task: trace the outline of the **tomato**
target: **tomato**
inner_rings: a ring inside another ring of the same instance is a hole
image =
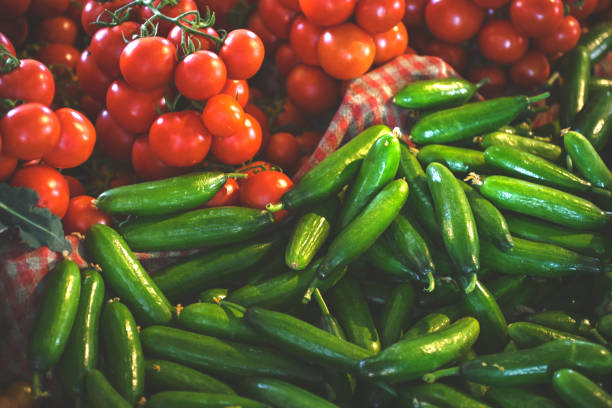
[[[129,39],[139,30],[139,26],[136,22],[126,21],[115,27],[104,27],[98,30],[93,36],[90,43],[89,49],[94,60],[99,69],[111,78],[116,78],[121,74],[120,67],[120,56],[126,45],[124,38]]]
[[[74,21],[69,18],[62,16],[43,19],[37,27],[37,38],[48,43],[53,43],[74,44],[76,39],[78,28]]]
[[[209,207],[232,206],[239,204],[239,186],[236,180],[232,178],[228,178],[223,186],[209,201],[204,204],[205,207]]]
[[[300,7],[304,15],[311,21],[316,24],[323,26],[333,26],[345,22],[352,14],[358,0],[299,0]]]
[[[70,197],[71,198],[78,196],[85,195],[86,193],[85,189],[80,181],[74,177],[69,175],[64,175],[69,187]]]
[[[282,39],[288,39],[292,22],[297,15],[296,11],[286,7],[278,0],[259,0],[258,5],[258,11],[263,22],[270,32]]]
[[[202,35],[185,32],[185,39],[186,43],[190,39],[196,50],[216,50],[216,44],[214,41],[203,35]],[[181,27],[175,26],[170,30],[167,39],[174,44],[178,51],[179,58],[185,55],[181,42],[182,40],[182,32]],[[219,36],[215,29],[211,27],[207,27],[205,28],[199,28],[198,32],[219,38]]]
[[[210,97],[219,93],[223,88],[227,79],[227,73],[225,65],[219,56],[211,51],[204,50],[202,51],[197,51],[189,55],[178,64],[174,73],[174,82],[176,87],[179,92],[188,98],[200,101],[206,100]]]
[[[564,14],[563,2],[560,0],[512,0],[510,8],[510,16],[513,26],[521,33],[529,37],[538,37],[551,34],[558,28],[562,21]]]
[[[117,80],[112,83],[108,90],[106,97],[106,105],[109,112],[120,127],[129,132],[137,134],[147,132],[158,115],[158,109],[164,108],[164,89],[156,89],[149,91],[140,91],[135,89],[130,86],[123,80]]]
[[[262,135],[260,126],[254,117],[249,114],[244,114],[244,126],[231,135],[226,137],[214,137],[212,143],[211,150],[215,157],[223,163],[228,164],[235,165],[243,163],[253,158],[258,151],[261,145]]]
[[[21,160],[31,160],[40,159],[58,143],[60,136],[60,123],[58,118],[52,110],[42,104],[36,103],[26,103],[10,110],[0,122],[0,130],[3,140],[3,153],[17,158]]]
[[[470,0],[431,0],[425,10],[425,17],[427,26],[434,36],[443,41],[454,44],[458,44],[471,38],[476,34],[481,26],[484,19],[484,10],[477,6]]]
[[[279,42],[279,38],[268,29],[262,19],[260,14],[258,10],[255,10],[249,17],[246,27],[251,31],[255,33],[261,40],[267,53],[273,53],[276,49]]]
[[[267,115],[258,107],[252,103],[248,103],[244,108],[245,113],[252,115],[257,121],[259,123],[262,130],[262,148],[266,147],[268,142],[270,134],[269,121]]]
[[[386,32],[378,33],[373,36],[376,47],[374,62],[375,65],[379,65],[392,59],[404,53],[408,44],[408,33],[403,23],[399,21],[399,23]]]
[[[570,15],[565,16],[560,26],[551,34],[541,37],[535,39],[535,44],[538,49],[548,55],[552,55],[560,52],[563,53],[572,49],[577,43],[581,34],[581,26],[577,19]]]
[[[510,71],[510,76],[514,83],[525,88],[535,88],[543,85],[546,81],[550,73],[550,65],[548,60],[544,54],[539,51],[529,49],[523,57],[512,65]]]
[[[320,26],[315,24],[304,17],[304,16],[300,15],[293,21],[290,32],[290,42],[292,47],[303,62],[309,65],[319,65],[317,51],[317,43],[324,29]]]
[[[488,82],[477,91],[488,97],[501,95],[505,89],[507,84],[507,75],[502,67],[491,65],[489,66],[473,67],[470,71],[468,75],[469,80],[474,83],[478,83],[486,78],[489,78]]]
[[[87,2],[87,0],[75,0],[71,1],[68,8],[64,14],[64,16],[70,19],[80,28],[81,24],[81,16],[84,6]]]
[[[134,181],[134,174],[128,171],[123,170],[119,170],[111,180],[110,179],[109,186],[111,188],[115,188],[120,186],[132,184]]]
[[[69,199],[69,191],[68,184],[62,174],[48,165],[42,164],[24,166],[17,170],[12,177],[9,184],[16,187],[27,187],[32,189],[38,193],[39,199],[37,206],[50,209],[49,210],[60,218],[64,216],[68,207]]]
[[[418,27],[423,25],[424,21],[424,16],[426,5],[428,4],[428,0],[405,0],[405,10],[404,15],[402,20],[406,27]]]
[[[428,55],[436,56],[442,59],[446,62],[458,72],[463,72],[467,64],[467,55],[464,49],[458,45],[445,43],[437,40],[430,40],[425,48],[424,53]]]
[[[55,82],[53,76],[47,67],[40,62],[32,59],[24,59],[19,61],[19,66],[11,72],[0,75],[0,98],[6,98],[16,100],[21,100],[27,102],[37,102],[46,105],[50,105],[54,97],[55,91]]]
[[[524,55],[527,50],[528,44],[527,38],[522,35],[513,27],[511,23],[505,20],[491,20],[484,25],[479,34],[478,39],[478,44],[480,51],[484,57],[493,62],[504,64],[510,64],[517,61]]]
[[[210,11],[215,13],[215,25],[219,28],[227,28],[228,20],[227,22],[229,12],[233,9],[235,9],[239,2],[239,0],[196,0],[196,3],[203,16],[207,6],[210,10]]]
[[[111,20],[110,16],[104,10],[114,11],[126,1],[118,0],[112,1],[110,2],[100,3],[95,0],[88,0],[85,4],[81,16],[81,24],[87,34],[91,36],[102,26],[95,24],[96,20],[98,19],[103,22],[110,22]]]
[[[191,110],[184,111],[164,113],[156,119],[149,131],[149,142],[151,149],[157,157],[170,166],[179,167],[187,167],[192,166],[202,161],[208,152],[211,144],[212,136],[207,130],[202,122],[198,112]]]
[[[166,5],[159,10],[165,15],[169,17],[174,18],[184,13],[192,11],[198,11],[198,7],[194,0],[178,0],[176,5]],[[153,22],[158,25],[158,35],[167,36],[175,24],[171,22],[158,19],[153,20]],[[143,7],[140,9],[141,19],[143,22],[153,16],[152,10],[148,7]],[[196,15],[191,14],[184,19],[189,20],[194,20]],[[158,6],[162,0],[156,0],[152,2],[154,6]]]
[[[83,94],[80,100],[81,111],[86,114],[89,118],[93,118],[97,117],[98,113],[102,111],[104,104],[103,102],[97,100],[86,94]]]
[[[121,73],[128,84],[134,88],[142,91],[146,91],[165,86],[171,81],[173,72],[177,62],[176,47],[168,39],[161,37],[143,37],[132,41],[126,45],[120,55],[119,63]]]
[[[220,93],[230,95],[244,108],[248,102],[249,98],[249,87],[247,81],[243,80],[236,80],[228,79]]]
[[[244,111],[241,105],[234,98],[229,95],[223,94],[217,94],[208,100],[202,112],[202,121],[210,133],[217,137],[227,137],[235,134],[238,130],[243,128],[244,118]]]
[[[55,113],[60,122],[61,129],[59,141],[52,149],[43,156],[44,161],[54,167],[63,169],[75,167],[85,162],[92,154],[96,139],[96,132],[92,123],[81,113],[75,110],[68,108],[60,108]]]
[[[286,7],[295,11],[300,12],[301,12],[300,6],[299,4],[299,0],[280,0],[280,3]]]
[[[307,118],[304,111],[298,109],[289,97],[286,97],[283,101],[283,105],[282,110],[275,119],[272,128],[280,127],[285,126],[291,124],[300,126],[306,124]]]
[[[283,77],[287,77],[287,76],[295,66],[301,62],[299,57],[294,49],[290,43],[283,43],[277,48],[275,56],[275,64],[278,70]]]
[[[0,0],[0,10],[2,10],[2,15],[3,19],[10,19],[22,16],[27,11],[30,6],[31,2],[30,0]]]
[[[233,30],[228,33],[218,55],[223,59],[227,69],[228,78],[233,79],[247,79],[254,75],[260,69],[264,56],[264,47],[260,38],[254,32],[244,29]]]
[[[267,204],[274,204],[279,202],[281,197],[288,191],[292,189],[294,184],[290,178],[282,172],[270,170],[261,172],[249,176],[240,189],[240,201],[241,205],[252,208],[265,209]],[[289,213],[285,210],[282,210],[273,214],[277,221],[286,217]]]
[[[0,20],[0,30],[14,45],[18,47],[22,45],[25,41],[27,37],[28,33],[28,25],[27,20],[23,17],[19,17],[14,19],[8,20]]]
[[[93,98],[102,101],[104,100],[108,89],[112,82],[113,79],[100,70],[95,61],[90,51],[87,49],[82,52],[79,60],[76,65],[76,73],[82,90]]]
[[[264,153],[266,160],[279,166],[284,169],[290,170],[295,167],[299,159],[299,146],[293,134],[286,132],[278,132],[271,135],[267,146]]]
[[[32,0],[28,11],[34,15],[38,17],[53,17],[58,16],[62,14],[67,10],[70,0]]]
[[[252,175],[264,171],[277,169],[273,164],[263,161],[255,161],[245,165],[236,169],[236,172],[243,173],[250,177]],[[248,178],[248,177],[244,178],[237,178],[237,183],[241,188]]]
[[[37,60],[52,68],[66,69],[72,73],[76,67],[76,65],[80,58],[80,52],[74,47],[72,45],[60,43],[50,43],[41,47],[36,56]]]
[[[472,0],[475,4],[483,8],[488,9],[496,9],[501,7],[505,5],[510,1],[508,0]]]
[[[0,31],[0,45],[4,46],[9,53],[14,56],[16,56],[16,52],[14,47],[10,40],[3,34]]]
[[[102,110],[98,115],[95,126],[96,130],[97,144],[104,153],[115,160],[126,162],[130,161],[132,148],[135,138],[133,134],[122,129],[115,121],[107,110]]]
[[[595,10],[598,4],[598,0],[570,0],[565,3],[569,4],[570,10],[570,14],[576,18],[582,20],[591,15]],[[577,6],[578,3],[581,6]]]
[[[312,153],[315,149],[322,137],[322,133],[315,131],[305,131],[295,137],[297,143],[302,154],[308,155]]]
[[[131,155],[133,168],[136,174],[143,179],[150,180],[163,179],[179,175],[183,172],[183,168],[169,166],[157,157],[150,147],[147,135],[137,138],[133,143]]]
[[[340,97],[340,86],[339,82],[325,73],[321,68],[299,64],[291,72],[287,80],[287,92],[292,101],[297,107],[310,113],[319,114],[327,111],[333,108],[338,104]]]
[[[14,157],[9,156],[3,153],[0,153],[0,182],[6,181],[13,173],[18,163],[18,159]]]
[[[358,26],[352,23],[345,23],[326,29],[323,33],[320,38],[317,45],[317,55],[322,68],[330,75],[335,78],[342,79],[352,79],[358,77],[367,72],[373,62],[375,55],[375,44],[373,38],[366,32]]]
[[[612,3],[612,0],[598,0],[594,12],[599,12],[604,11],[608,9]]]
[[[95,200],[93,197],[85,195],[80,195],[70,199],[66,213],[62,220],[62,222],[65,233],[76,233],[86,234],[90,226],[97,224],[111,225],[111,217],[107,214],[98,209],[95,205]]]
[[[371,34],[382,33],[388,31],[401,21],[405,10],[405,0],[359,0],[355,8],[355,17],[358,25]]]

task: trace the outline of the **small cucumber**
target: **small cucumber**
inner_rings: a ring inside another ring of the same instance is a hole
[[[490,387],[484,398],[500,408],[514,408],[518,407],[531,408],[563,408],[559,404],[548,398],[541,395],[530,392],[523,388],[513,387]]]
[[[590,28],[589,32],[581,36],[578,45],[584,47],[589,57],[591,65],[595,63],[604,57],[612,47],[612,23],[608,22],[604,22]]]
[[[587,341],[587,339],[581,336],[575,334],[554,329],[539,324],[528,322],[523,322],[519,321],[508,325],[508,334],[513,341],[521,348],[528,348],[533,347],[555,340],[574,340]]]
[[[117,392],[100,371],[96,369],[92,369],[85,372],[85,387],[87,406],[93,408],[107,408],[111,407],[116,408],[132,408],[133,406]]]
[[[426,315],[411,326],[402,336],[401,340],[411,340],[429,334],[436,332],[445,328],[450,325],[451,319],[447,316],[443,314],[434,312]]]
[[[218,300],[224,300],[227,296],[229,292],[228,289],[222,288],[211,288],[213,289],[208,289],[200,293],[198,298],[200,302],[211,303],[217,303]]]
[[[410,283],[403,283],[396,286],[393,290],[390,297],[385,304],[381,316],[381,343],[382,347],[387,347],[393,344],[399,340],[406,322],[410,317],[414,305],[415,297],[414,289]]]
[[[400,392],[401,400],[408,404],[416,400],[418,403],[417,407],[426,407],[432,405],[422,405],[421,401],[428,404],[433,404],[436,406],[447,408],[492,408],[492,407],[465,394],[448,385],[440,383],[435,383],[431,384],[421,384],[404,387]]]
[[[552,379],[553,387],[559,397],[567,404],[572,407],[579,408],[607,408],[612,407],[612,396],[596,383],[577,371],[570,369],[562,369],[555,372]]]
[[[576,116],[583,108],[587,102],[591,69],[591,61],[589,57],[589,53],[585,47],[578,46],[566,54],[562,62],[562,67],[563,85],[561,89],[559,113],[559,119],[561,127],[564,128],[574,125]]]
[[[586,137],[597,151],[602,151],[606,145],[612,131],[612,91],[601,91],[593,94],[586,103],[584,107],[577,116],[572,129]]]
[[[338,406],[304,389],[280,380],[268,378],[257,377],[245,379],[242,383],[240,387],[244,394],[259,401],[262,401],[274,407],[281,408],[291,407],[292,408],[338,408]]]
[[[485,162],[485,158],[482,151],[460,147],[435,144],[431,144],[422,147],[417,154],[417,158],[423,166],[427,167],[430,163],[435,162],[443,164],[449,168],[452,172],[465,175],[470,172],[487,173],[491,171],[491,167]]]
[[[222,382],[210,376],[193,369],[186,366],[169,361],[157,359],[147,359],[145,362],[145,370],[146,388],[153,392],[173,390],[192,391],[221,394],[227,394],[234,395],[235,393],[231,388]]]
[[[269,408],[266,404],[243,397],[235,395],[206,393],[201,392],[183,391],[164,391],[152,395],[147,401],[146,408],[210,408],[229,407],[252,408]]]
[[[582,175],[594,185],[605,189],[612,190],[612,173],[588,139],[579,133],[571,131],[565,133],[563,139],[565,148],[571,157],[575,166]]]
[[[221,305],[214,303],[196,303],[189,305],[182,309],[178,315],[178,322],[181,327],[191,331],[224,339],[239,341],[251,344],[261,343],[261,336],[243,319],[244,313],[240,308],[233,306],[230,302],[226,302]]]
[[[605,345],[607,343],[593,326],[591,322],[588,318],[557,310],[548,310],[532,314],[526,316],[525,320],[529,322],[539,324],[553,329],[588,337]]]
[[[480,335],[478,341],[478,345],[482,348],[491,351],[500,350],[505,345],[508,335],[507,322],[496,300],[483,283],[479,281],[476,281],[475,289],[468,294],[464,294],[461,305],[467,314],[476,318],[480,325]]]
[[[447,108],[461,105],[468,101],[482,84],[473,84],[461,78],[437,78],[435,79],[425,80],[412,82],[397,93],[393,99],[393,102],[400,107],[411,109],[422,109]]]
[[[504,132],[497,131],[486,134],[482,137],[476,138],[476,142],[480,144],[485,150],[491,146],[503,146],[512,147],[544,158],[555,163],[561,156],[562,152],[562,148],[554,144],[531,138]]]
[[[387,238],[387,234],[383,234],[366,252],[364,255],[367,261],[377,268],[387,273],[412,280],[416,282],[420,282],[421,278],[417,273],[410,269],[399,259],[398,255]]]

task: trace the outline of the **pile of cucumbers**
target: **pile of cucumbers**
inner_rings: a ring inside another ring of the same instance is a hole
[[[548,95],[507,97],[468,103],[478,86],[454,78],[416,82],[396,95],[395,104],[424,112],[409,134],[419,149],[401,142],[399,132],[378,124],[363,131],[306,174],[280,201],[263,210],[238,207],[202,208],[232,174],[205,172],[112,189],[97,198],[100,210],[128,218],[116,229],[101,224],[92,226],[85,239],[92,268],[81,272],[73,261],[65,260],[49,273],[27,352],[36,395],[42,394],[44,374],[52,369],[70,400],[81,407],[309,407],[611,407],[612,339],[612,174],[600,153],[608,137],[568,129],[546,138],[514,125],[529,111],[529,104]],[[184,250],[207,248],[149,276],[132,251]],[[291,216],[276,224],[272,213],[289,209]]]

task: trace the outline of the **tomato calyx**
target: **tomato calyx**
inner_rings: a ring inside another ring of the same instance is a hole
[[[2,44],[0,44],[0,61],[2,61],[0,64],[0,74],[5,74],[11,72],[19,67],[19,60],[16,56],[12,55],[10,51]]]

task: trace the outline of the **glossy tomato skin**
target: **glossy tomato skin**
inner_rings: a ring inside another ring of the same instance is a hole
[[[482,8],[487,9],[496,9],[501,7],[507,4],[510,0],[472,0],[475,4]]]
[[[525,88],[535,88],[543,85],[546,81],[550,73],[550,65],[548,60],[542,52],[535,50],[529,50],[523,57],[512,65],[510,71],[510,76],[514,83]]]
[[[33,160],[40,159],[58,143],[60,136],[60,124],[59,120],[53,111],[44,105],[37,103],[27,103],[16,107],[10,110],[0,122],[0,130],[3,140],[3,153],[17,158],[21,160]]]
[[[479,34],[478,39],[478,44],[480,51],[484,57],[493,62],[504,64],[510,64],[517,61],[524,55],[527,50],[528,44],[527,38],[521,34],[513,27],[511,23],[505,20],[491,20],[484,25]]]
[[[467,65],[468,58],[464,49],[460,46],[455,44],[451,44],[436,40],[430,40],[425,48],[424,53],[428,55],[436,56],[441,58],[454,68],[458,72],[462,73]]]
[[[373,38],[376,46],[374,62],[375,65],[380,65],[404,53],[408,44],[408,33],[403,23],[401,21],[389,30],[381,33],[375,34]]]
[[[248,176],[264,171],[275,169],[277,168],[274,165],[265,161],[258,160],[238,168],[236,171],[237,172],[245,174]],[[248,177],[244,178],[238,178],[237,181],[240,188],[245,183]]]
[[[249,98],[249,87],[247,81],[243,80],[236,80],[228,79],[222,89],[219,93],[225,94],[231,96],[244,108],[248,102]]]
[[[294,184],[288,176],[279,171],[269,170],[250,175],[241,188],[240,193],[240,201],[241,205],[252,208],[265,209],[267,204],[274,204],[279,202],[282,195],[293,188]],[[286,217],[289,213],[285,210],[282,210],[273,214],[277,221]]]
[[[167,16],[174,18],[184,13],[198,10],[197,3],[193,0],[179,0],[175,6],[169,5],[161,8],[160,11]],[[171,22],[157,19],[159,20],[154,21],[158,24],[158,35],[167,36],[175,24]],[[145,21],[153,16],[152,10],[148,7],[143,7],[140,9],[141,21]],[[195,20],[195,15],[190,15],[185,19],[190,20]],[[157,6],[160,4],[161,0],[154,0],[153,5]]]
[[[303,15],[299,15],[293,22],[290,32],[290,42],[292,47],[303,62],[309,65],[319,65],[317,51],[317,43],[323,31],[323,27],[315,24],[307,19]]]
[[[64,177],[67,182],[69,187],[70,196],[71,200],[72,198],[77,196],[86,195],[86,193],[85,189],[80,181],[74,177],[69,175],[64,175]]]
[[[16,187],[27,187],[36,191],[40,197],[37,206],[50,209],[49,210],[60,218],[64,216],[68,207],[69,199],[69,189],[68,184],[62,174],[48,165],[42,164],[24,166],[17,170],[13,175],[9,184]]]
[[[457,44],[472,38],[478,31],[481,26],[484,19],[484,10],[477,6],[470,0],[431,0],[425,10],[425,17],[427,26],[433,34],[437,38],[448,43]]]
[[[405,0],[405,10],[404,15],[402,20],[406,27],[419,27],[423,25],[425,21],[425,10],[428,0]]]
[[[124,162],[130,162],[132,147],[135,139],[135,135],[126,131],[119,126],[106,109],[104,109],[98,114],[95,125],[96,131],[97,144],[102,151],[108,156],[116,160]]]
[[[24,44],[29,32],[29,28],[27,20],[23,17],[18,17],[18,18],[7,20],[0,20],[0,30],[15,46],[19,47]]]
[[[269,139],[270,131],[269,120],[267,116],[260,108],[255,105],[251,103],[247,103],[247,104],[244,108],[245,113],[252,115],[257,121],[259,123],[262,130],[262,143],[261,147],[265,148]]]
[[[111,78],[116,78],[121,74],[120,69],[120,56],[126,45],[124,38],[129,39],[139,30],[139,26],[136,22],[126,21],[115,27],[104,27],[99,29],[93,36],[90,43],[89,49],[98,68]]]
[[[216,43],[211,39],[205,36],[191,33],[185,33],[185,41],[189,39],[193,42],[194,46],[197,50],[216,50]],[[184,51],[181,44],[181,28],[178,26],[174,26],[170,31],[167,37],[169,41],[173,43],[177,49],[180,57],[184,57]],[[214,37],[219,38],[219,36],[215,29],[211,27],[204,28],[199,28],[198,31],[204,34],[207,34]]]
[[[266,53],[270,54],[274,52],[278,46],[280,39],[267,28],[261,17],[259,11],[255,10],[249,17],[247,24],[247,29],[255,33],[261,40],[264,46]]]
[[[265,156],[266,160],[281,167],[289,171],[293,169],[297,166],[299,159],[299,146],[295,137],[293,134],[286,132],[278,132],[271,135],[269,142],[265,150]]]
[[[223,59],[227,69],[227,76],[231,79],[240,79],[245,80],[257,73],[263,61],[264,55],[264,47],[262,41],[256,34],[249,30],[243,29],[237,29],[229,32],[219,52],[219,56]]]
[[[56,116],[59,120],[61,128],[59,142],[48,152],[43,156],[43,160],[48,164],[54,167],[62,169],[75,167],[85,162],[92,154],[96,139],[96,132],[92,123],[80,112],[70,108],[62,108],[55,111]]]
[[[48,43],[41,47],[36,56],[37,60],[48,66],[48,65],[52,65],[60,70],[64,67],[72,71],[75,69],[81,53],[72,45],[61,43]]]
[[[288,77],[286,86],[289,97],[297,107],[310,113],[319,114],[328,111],[338,104],[340,97],[340,86],[339,81],[326,74],[321,68],[317,67],[301,64],[292,69]]]
[[[104,107],[104,103],[93,98],[89,95],[83,94],[80,100],[80,106],[83,113],[89,118],[96,118],[98,114],[102,111]]]
[[[26,102],[36,102],[49,106],[53,100],[55,93],[55,81],[49,69],[41,62],[31,59],[21,59],[17,68],[8,73],[0,75],[0,98],[4,98],[16,100],[22,100]]]
[[[570,14],[579,20],[583,20],[589,16],[594,12],[598,5],[598,0],[584,0],[580,2],[576,0],[571,0],[567,2],[570,8]],[[581,3],[581,5],[577,7],[577,3]]]
[[[146,91],[166,86],[172,78],[173,72],[177,62],[176,47],[168,39],[161,37],[143,37],[132,41],[125,46],[121,53],[119,61],[121,73],[127,83],[134,88],[142,91]]]
[[[548,55],[553,55],[560,52],[563,53],[572,49],[577,43],[581,34],[581,25],[575,17],[568,15],[563,20],[559,27],[551,34],[541,37],[535,39],[535,44],[538,49]]]
[[[180,174],[183,172],[183,168],[169,166],[157,157],[150,147],[147,136],[141,136],[134,141],[131,154],[132,164],[134,171],[139,177],[145,180],[154,180],[172,177]]]
[[[239,204],[239,186],[235,179],[231,178],[228,178],[223,186],[209,201],[205,203],[204,207],[210,207],[231,206]]]
[[[388,31],[401,21],[405,11],[405,0],[361,0],[357,2],[354,14],[358,25],[371,34],[381,33]]]
[[[304,15],[311,21],[316,24],[323,26],[333,26],[344,22],[349,19],[355,8],[357,1],[355,0],[336,0],[332,1],[326,0],[299,0],[300,7]]]
[[[282,43],[277,49],[275,55],[275,65],[280,73],[283,77],[287,77],[293,68],[301,62],[300,58],[290,43]]]
[[[270,32],[279,38],[284,39],[288,39],[292,22],[297,15],[296,11],[283,5],[279,0],[259,0],[258,5],[259,13],[263,22]]]
[[[202,113],[202,120],[209,132],[216,137],[228,137],[232,135],[237,131],[243,127],[244,119],[244,111],[238,101],[229,95],[223,94],[219,94],[210,98],[207,102]]]
[[[163,112],[164,102],[164,89],[155,89],[151,91],[140,91],[130,87],[124,80],[117,80],[112,83],[107,92],[106,99],[106,106],[111,115],[121,128],[131,133],[137,134],[148,132],[151,125],[158,116],[158,106]]]
[[[505,89],[507,84],[507,76],[505,70],[499,66],[491,65],[489,66],[473,67],[470,71],[468,75],[469,80],[473,83],[477,83],[489,77],[489,81],[480,88],[479,92],[488,97],[501,95]]]
[[[99,210],[95,205],[95,200],[92,196],[82,195],[70,199],[66,213],[62,220],[62,222],[65,233],[76,233],[86,234],[90,226],[97,224],[111,225],[111,216]]]
[[[0,32],[0,44],[5,47],[10,54],[14,56],[16,55],[16,52],[14,47],[10,40],[9,40],[7,36],[6,36]]]
[[[0,153],[0,182],[4,182],[10,178],[16,168],[18,163],[18,159],[14,157],[6,155],[7,154]]]
[[[87,49],[82,52],[79,60],[76,65],[76,73],[82,90],[87,94],[93,98],[100,101],[104,100],[108,89],[112,82],[112,78],[103,72],[96,63],[90,51]]]
[[[48,43],[74,44],[78,33],[78,28],[74,21],[69,18],[62,16],[43,19],[38,26],[37,35],[38,38]],[[2,8],[0,4],[0,9]]]
[[[261,147],[262,137],[261,128],[254,117],[249,114],[245,114],[243,127],[231,135],[226,137],[214,137],[212,142],[211,151],[218,160],[225,164],[236,165],[243,163],[254,157]]]
[[[331,76],[338,79],[352,79],[360,76],[369,70],[374,60],[375,54],[375,44],[373,38],[365,31],[355,24],[351,23],[345,23],[326,29],[322,34],[317,45],[317,53],[320,65]]]
[[[216,54],[210,51],[204,50],[193,52],[189,55],[178,64],[174,73],[174,82],[176,87],[179,92],[188,98],[200,101],[203,101],[220,92],[223,88],[227,79],[227,71],[223,60]]]
[[[538,37],[548,35],[556,30],[563,20],[563,2],[560,0],[513,0],[510,7],[510,15],[512,23],[519,32],[529,37]]]

